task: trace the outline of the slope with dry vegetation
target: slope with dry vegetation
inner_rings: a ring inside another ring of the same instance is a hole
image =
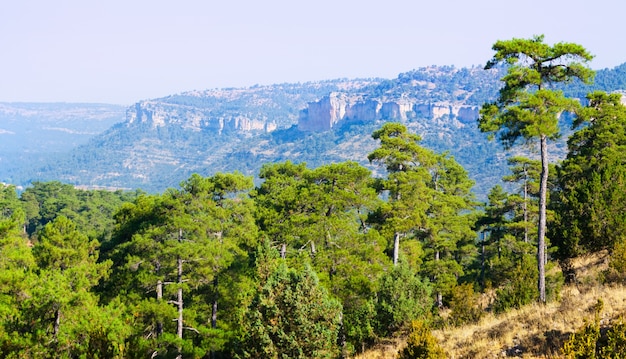
[[[564,287],[558,300],[544,305],[534,304],[499,315],[487,314],[476,324],[452,328],[445,328],[432,331],[449,358],[455,359],[519,357],[526,358],[563,358],[561,349],[570,336],[588,322],[593,320],[598,301],[602,301],[603,305],[600,315],[600,326],[606,328],[622,319],[626,314],[626,286],[619,284],[603,284],[601,277],[608,267],[608,254],[604,252],[577,258],[573,263],[577,276],[577,282]],[[399,351],[405,346],[406,338],[396,338],[358,356],[354,359],[396,358]]]

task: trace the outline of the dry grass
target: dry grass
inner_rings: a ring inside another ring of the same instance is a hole
[[[395,338],[391,339],[384,343],[382,343],[371,349],[355,357],[354,359],[395,359],[397,356],[400,349],[403,348],[406,343],[406,338]]]
[[[606,268],[607,255],[604,253],[577,259],[573,264],[577,274],[578,283],[564,287],[559,301],[545,305],[531,305],[499,315],[486,314],[478,324],[435,331],[433,333],[438,339],[450,358],[497,358],[510,357],[533,358],[559,358],[562,345],[572,333],[594,317],[594,308],[599,298],[603,301],[602,324],[606,325],[626,315],[626,286],[603,286],[598,280],[598,274]],[[395,343],[395,347],[389,343],[356,357],[355,359],[394,358],[405,343],[399,338]]]

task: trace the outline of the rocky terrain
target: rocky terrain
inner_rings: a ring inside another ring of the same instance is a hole
[[[447,151],[465,167],[476,182],[476,192],[484,194],[507,172],[506,154],[497,143],[487,141],[486,136],[478,131],[476,121],[480,105],[494,98],[500,85],[501,69],[487,71],[477,67],[459,69],[449,66],[431,66],[400,74],[394,79],[344,79],[304,83],[193,91],[138,102],[128,108],[95,106],[84,108],[68,106],[62,114],[51,107],[51,123],[45,121],[33,126],[47,130],[32,135],[23,131],[14,137],[18,142],[1,142],[2,157],[22,158],[27,151],[55,153],[55,160],[42,155],[16,166],[5,166],[0,172],[0,180],[25,185],[35,180],[57,180],[83,186],[102,186],[118,188],[141,188],[148,191],[162,191],[168,187],[175,187],[192,173],[210,175],[219,172],[239,171],[254,177],[264,163],[285,161],[304,162],[313,167],[325,163],[352,160],[368,165],[366,155],[378,145],[369,136],[385,121],[399,121],[423,138],[423,145],[439,152]],[[7,113],[14,111],[24,124],[34,107],[19,109],[17,105],[5,105],[0,110],[5,119],[0,125],[0,136],[6,139],[19,132],[12,128]],[[597,78],[601,90],[623,89],[624,65],[615,69],[599,71]],[[566,89],[569,95],[582,97],[590,88],[574,84]],[[564,140],[553,145],[556,160],[566,152]],[[21,155],[10,155],[10,150],[21,151]],[[55,139],[60,139],[60,147],[55,147]],[[85,125],[86,129],[77,128],[78,123]],[[59,134],[74,136],[70,140]]]

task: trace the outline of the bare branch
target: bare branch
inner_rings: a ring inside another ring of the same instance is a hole
[[[200,334],[200,332],[196,329],[192,327],[184,327],[184,329],[192,331],[198,334]]]

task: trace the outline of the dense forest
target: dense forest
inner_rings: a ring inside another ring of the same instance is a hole
[[[8,184],[0,189],[0,356],[12,358],[348,358],[392,337],[408,333],[407,346],[398,354],[402,358],[438,358],[447,356],[429,331],[477,322],[486,312],[503,313],[536,302],[559,301],[559,291],[566,282],[576,282],[571,260],[585,253],[610,252],[609,267],[602,277],[606,283],[623,283],[626,277],[626,109],[619,94],[589,93],[585,105],[569,100],[561,90],[541,88],[542,81],[590,80],[592,73],[578,62],[550,64],[561,57],[585,62],[587,51],[571,44],[544,45],[541,37],[497,43],[491,65],[510,63],[498,100],[484,105],[478,125],[482,131],[492,133],[509,148],[521,139],[553,140],[559,130],[555,123],[563,111],[572,112],[576,129],[567,141],[567,157],[558,163],[513,156],[509,161],[508,190],[496,184],[483,204],[475,199],[469,174],[449,153],[432,151],[421,144],[421,137],[400,123],[386,122],[370,134],[378,145],[365,159],[385,175],[376,175],[360,163],[347,161],[313,167],[288,161],[264,164],[258,174],[259,184],[240,172],[194,175],[161,193],[85,190],[58,182],[36,182],[21,192]],[[626,344],[623,324],[600,329],[597,322],[588,324],[563,345],[562,354],[570,358],[624,356]],[[493,293],[487,304],[480,298],[483,293]],[[531,66],[519,58],[532,57]]]

